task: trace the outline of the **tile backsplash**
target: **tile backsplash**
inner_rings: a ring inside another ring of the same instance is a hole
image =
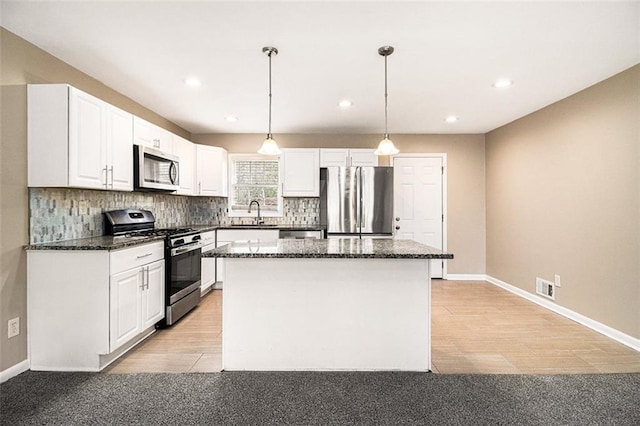
[[[117,209],[132,208],[151,210],[156,218],[156,227],[160,228],[200,224],[223,225],[234,223],[250,223],[252,218],[231,218],[227,216],[227,198],[217,197],[194,197],[145,192],[120,192],[59,188],[29,188],[30,226],[30,244],[58,241],[104,235],[104,219],[103,212]],[[265,223],[270,224],[319,225],[319,198],[283,198],[284,213],[283,217],[265,218]]]

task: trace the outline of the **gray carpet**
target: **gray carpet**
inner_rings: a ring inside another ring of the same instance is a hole
[[[394,373],[232,372],[208,374],[147,374],[113,375],[85,373],[26,372],[0,385],[0,425],[123,425],[127,424],[166,425],[206,424],[215,425],[353,425],[416,425],[640,425],[640,374],[538,376],[516,375],[441,375],[425,373]]]

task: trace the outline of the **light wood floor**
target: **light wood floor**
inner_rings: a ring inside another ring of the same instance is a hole
[[[469,373],[492,374],[563,374],[588,373],[640,372],[640,353],[558,315],[486,282],[454,281],[433,280],[432,289],[432,363],[434,372],[444,374]],[[222,291],[214,291],[205,297],[197,308],[171,328],[160,330],[106,369],[106,373],[153,372],[215,372],[221,370]]]

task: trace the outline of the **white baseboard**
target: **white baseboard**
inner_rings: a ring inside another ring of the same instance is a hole
[[[576,312],[555,303],[551,301],[535,295],[498,279],[487,275],[486,281],[519,296],[583,325],[618,342],[635,350],[640,352],[640,339],[635,338]]]
[[[29,370],[29,360],[25,360],[7,369],[0,372],[0,383],[3,383],[8,380],[28,370]]]
[[[487,276],[484,274],[450,274],[452,273],[448,274],[446,279],[448,280],[465,281],[487,281]]]

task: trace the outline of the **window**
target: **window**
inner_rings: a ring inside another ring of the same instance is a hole
[[[248,213],[249,204],[253,200],[259,201],[262,216],[282,216],[282,196],[281,192],[279,159],[275,157],[247,154],[230,154],[230,183],[229,206],[229,216],[233,217],[248,216],[256,216],[255,205],[251,213]]]

